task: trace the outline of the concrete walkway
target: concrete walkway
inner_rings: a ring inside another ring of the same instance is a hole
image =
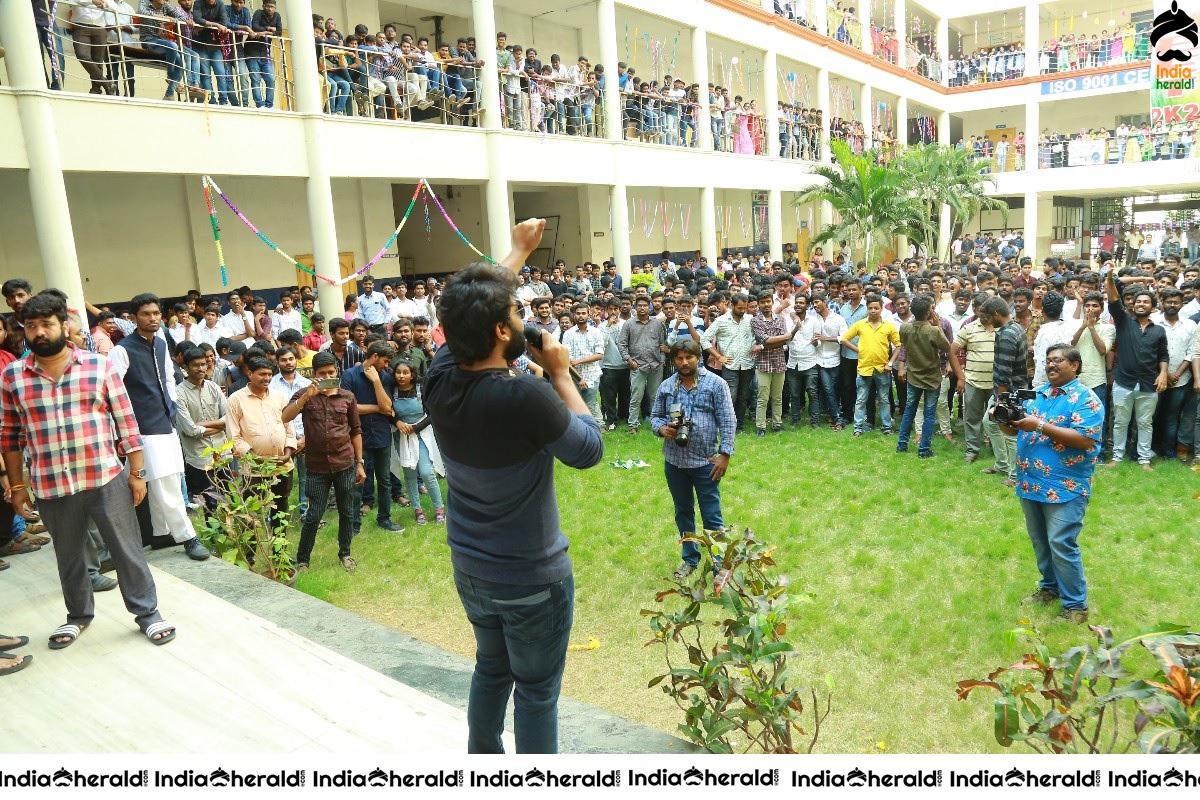
[[[116,590],[96,595],[96,621],[67,649],[51,652],[46,644],[49,633],[66,619],[51,545],[36,553],[5,558],[12,568],[0,573],[0,633],[29,636],[31,642],[16,653],[34,655],[34,662],[22,672],[0,678],[7,718],[17,734],[0,738],[0,753],[275,753],[314,752],[419,754],[464,752],[466,738],[465,708],[472,664],[465,659],[219,561],[190,562],[179,547],[148,554],[165,618],[178,626],[178,639],[164,646],[153,646],[141,635]],[[690,744],[565,698],[560,704],[561,752],[582,753],[692,752]],[[506,734],[506,750],[513,752],[511,734]]]

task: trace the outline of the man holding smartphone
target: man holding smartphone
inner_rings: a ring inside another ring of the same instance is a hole
[[[545,219],[523,221],[513,229],[513,250],[498,264],[473,263],[448,280],[437,312],[447,341],[430,364],[424,383],[426,406],[445,462],[448,487],[447,535],[458,593],[476,637],[476,660],[467,709],[468,753],[501,753],[506,706],[515,683],[515,740],[518,753],[557,753],[557,704],[573,617],[574,585],[567,538],[561,529],[554,488],[554,459],[581,470],[598,464],[604,455],[600,427],[581,397],[571,374],[568,350],[545,332],[530,350],[549,376],[549,382],[513,370],[510,363],[527,350],[517,295],[518,271],[541,242]]]

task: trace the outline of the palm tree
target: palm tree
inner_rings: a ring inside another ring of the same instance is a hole
[[[906,148],[895,166],[904,173],[907,191],[920,205],[921,209],[916,219],[916,226],[930,253],[937,253],[940,218],[943,207],[948,207],[951,213],[950,236],[968,224],[984,210],[1001,210],[1006,226],[1008,206],[1005,202],[987,194],[988,187],[995,187],[995,178],[989,174],[981,173],[979,164],[971,151],[937,144],[927,144]],[[948,259],[949,252],[938,254]]]
[[[797,193],[794,202],[797,206],[814,201],[828,202],[838,214],[840,221],[826,226],[812,241],[813,245],[844,240],[864,246],[864,260],[870,260],[875,236],[911,235],[923,207],[910,196],[902,171],[876,163],[873,151],[856,156],[844,140],[834,140],[830,145],[836,162],[831,166],[818,166],[813,172],[824,181]]]

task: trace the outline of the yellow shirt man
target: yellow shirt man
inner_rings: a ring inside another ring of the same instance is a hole
[[[873,322],[869,317],[853,324],[841,338],[842,344],[848,344],[855,336],[859,337],[857,348],[859,354],[857,371],[860,376],[869,377],[878,372],[884,371],[892,352],[891,347],[897,348],[901,345],[898,330],[892,323],[880,320]]]

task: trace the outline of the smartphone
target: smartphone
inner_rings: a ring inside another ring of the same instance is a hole
[[[317,381],[317,389],[322,390],[336,389],[340,388],[340,378],[328,378]]]

